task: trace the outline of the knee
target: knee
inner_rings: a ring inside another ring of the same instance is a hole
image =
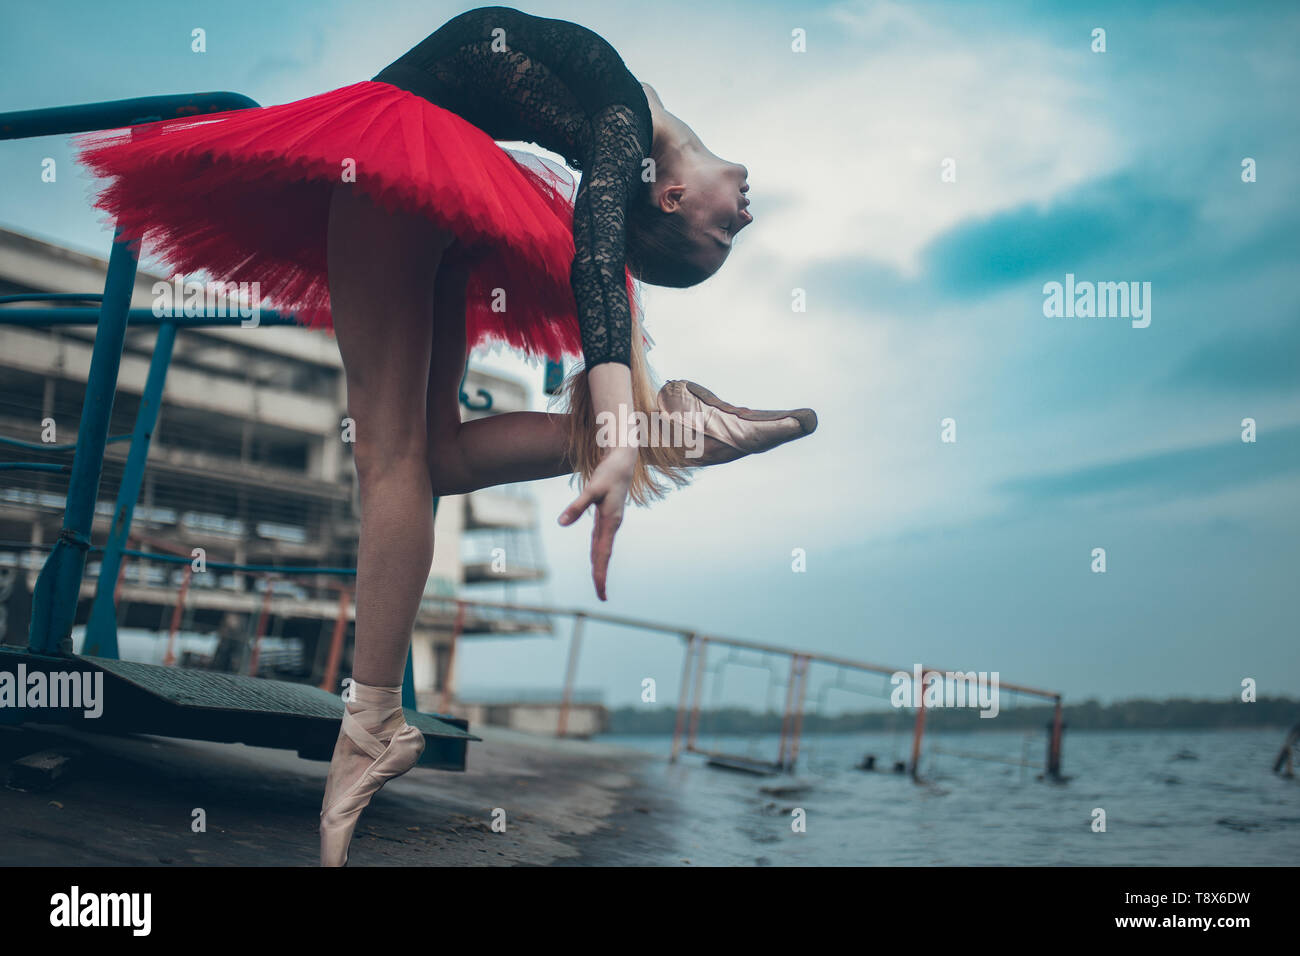
[[[352,447],[354,463],[360,485],[363,489],[386,479],[399,479],[423,472],[426,457],[423,436],[409,436],[403,437],[385,436],[381,439],[359,430]]]

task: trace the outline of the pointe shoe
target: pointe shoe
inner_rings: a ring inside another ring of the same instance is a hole
[[[375,794],[386,782],[405,773],[416,765],[425,747],[424,734],[417,728],[405,723],[400,701],[401,687],[380,687],[361,684],[353,681],[355,711],[346,709],[340,731],[373,760],[355,780],[335,779],[347,773],[348,761],[338,761],[340,768],[331,765],[331,775],[327,785],[327,802],[320,813],[321,866],[346,866],[349,845],[360,815]]]
[[[687,460],[691,466],[705,466],[763,452],[814,432],[818,423],[816,413],[810,408],[787,410],[756,410],[726,403],[709,390],[693,382],[682,380],[666,382],[658,394],[658,404],[661,411],[675,417],[680,415],[685,428],[702,433],[721,445],[711,448],[706,444],[702,455]]]

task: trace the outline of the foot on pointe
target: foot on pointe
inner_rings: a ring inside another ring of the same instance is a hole
[[[338,742],[331,762],[320,818],[321,866],[346,866],[352,835],[362,812],[385,782],[405,773],[417,764],[425,746],[424,734],[418,729],[406,723],[401,705],[401,688],[364,685],[353,681],[353,700],[347,702]]]
[[[697,431],[705,437],[703,453],[699,457],[687,458],[691,466],[707,466],[766,451],[814,432],[818,423],[816,413],[810,408],[783,410],[756,410],[727,403],[703,386],[684,380],[672,380],[664,384],[658,395],[659,410],[675,419],[679,416],[687,430]]]

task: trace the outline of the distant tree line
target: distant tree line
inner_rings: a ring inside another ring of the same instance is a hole
[[[1104,705],[1094,699],[1064,705],[1064,719],[1068,730],[1219,729],[1261,727],[1291,727],[1300,722],[1300,701],[1276,696],[1251,702],[1174,699],[1162,701],[1138,699]],[[927,729],[944,731],[1043,728],[1052,720],[1052,705],[1003,706],[995,719],[980,718],[974,709],[929,709],[926,716]],[[805,713],[802,722],[803,733],[846,733],[911,729],[916,715],[913,709],[887,709],[832,715]],[[736,707],[700,712],[700,732],[711,734],[780,733],[783,716],[777,712],[756,712]],[[610,733],[628,735],[672,734],[676,717],[675,707],[624,707],[610,711]]]

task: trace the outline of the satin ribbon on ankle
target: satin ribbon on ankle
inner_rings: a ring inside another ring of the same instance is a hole
[[[358,714],[377,715],[372,724],[378,729],[403,710],[401,703],[401,686],[391,687],[365,685],[355,681],[351,684],[353,701],[360,706],[356,712],[346,708],[342,723],[342,729],[354,743],[373,759],[377,759],[386,750],[386,744],[361,723]]]

